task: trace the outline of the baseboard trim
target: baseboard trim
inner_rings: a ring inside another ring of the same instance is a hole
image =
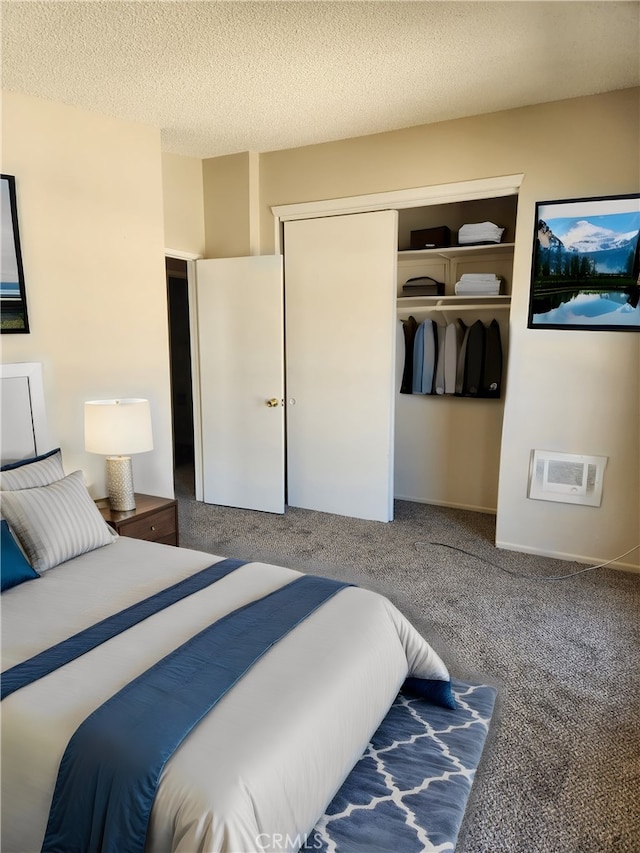
[[[557,559],[587,564],[598,565],[605,562],[611,558],[596,558],[583,555],[573,554],[542,549],[496,540],[496,547],[502,549],[509,550]],[[614,561],[608,564],[607,568],[631,572],[640,574],[640,565],[630,563],[621,561]]]
[[[486,507],[434,500],[429,500],[421,498],[417,498],[412,496],[404,496],[395,494],[393,500],[398,500],[411,502],[457,509],[496,515],[497,507]]]

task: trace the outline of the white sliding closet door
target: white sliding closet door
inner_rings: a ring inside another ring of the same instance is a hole
[[[279,255],[197,261],[197,302],[202,424],[203,492],[204,502],[279,513],[284,512],[284,389],[282,259]]]
[[[393,519],[393,459],[396,268],[397,254],[397,211],[382,211],[352,215],[292,221],[284,223],[287,408],[287,477],[289,505],[373,520],[386,521]]]

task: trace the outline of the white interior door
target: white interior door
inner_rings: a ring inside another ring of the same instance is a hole
[[[197,261],[196,265],[203,470],[203,498],[204,502],[277,513],[284,513],[284,391],[282,259],[279,255]]]
[[[384,521],[393,519],[393,457],[397,242],[397,211],[382,211],[352,215],[285,222],[285,271],[288,505],[362,518]]]

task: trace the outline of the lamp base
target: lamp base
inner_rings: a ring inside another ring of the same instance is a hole
[[[115,511],[127,511],[134,510],[136,506],[133,482],[131,460],[131,456],[111,456],[106,458],[107,468],[107,489],[111,509]]]

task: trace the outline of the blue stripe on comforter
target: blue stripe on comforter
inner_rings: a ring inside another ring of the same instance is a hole
[[[226,615],[199,633],[126,686],[89,716],[73,735],[62,759],[42,851],[48,853],[143,853],[149,817],[163,767],[185,737],[245,673],[276,643],[347,584],[324,578],[306,575]]]
[[[0,698],[4,699],[16,690],[38,680],[132,626],[176,602],[214,583],[248,562],[236,559],[224,559],[153,595],[103,620],[2,673],[2,680],[0,688]]]

